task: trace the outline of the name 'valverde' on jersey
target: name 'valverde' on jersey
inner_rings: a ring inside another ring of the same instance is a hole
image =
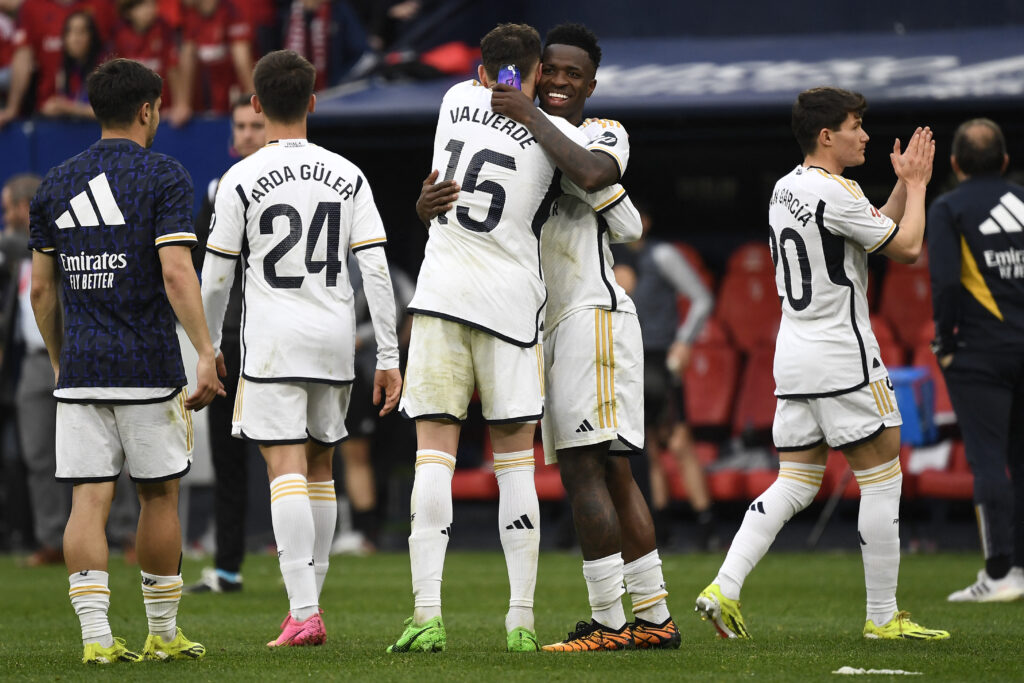
[[[474,327],[513,344],[529,347],[539,342],[540,319],[545,299],[538,240],[532,227],[537,214],[554,178],[555,165],[524,126],[490,110],[491,91],[471,80],[453,86],[443,98],[436,130],[432,168],[443,170],[444,180],[454,179],[462,186],[454,208],[433,220],[410,312],[441,317]],[[587,141],[580,132],[562,118],[549,117],[564,134],[583,145]]]
[[[885,248],[897,233],[898,225],[871,205],[856,182],[815,167],[798,166],[776,183],[770,202],[769,214],[771,254],[776,267],[776,283],[783,310],[774,363],[777,397],[823,397],[850,392],[887,375],[870,325],[867,296],[867,255]]]
[[[242,377],[252,381],[315,381],[327,383],[352,382],[355,329],[354,299],[347,268],[348,253],[386,244],[386,234],[368,183],[359,168],[339,155],[299,138],[272,142],[233,166],[222,178],[216,196],[214,217],[206,249],[217,256],[246,259],[243,278]]]
[[[566,177],[562,176],[561,185],[565,192],[553,205],[541,232],[541,252],[544,278],[547,286],[548,300],[545,309],[545,330],[550,330],[573,311],[590,308],[636,313],[635,305],[615,280],[613,269],[614,263],[609,244],[637,239],[638,235],[621,235],[616,231],[617,221],[607,219],[627,197],[625,189],[617,184],[587,196]],[[578,129],[587,137],[586,149],[608,154],[617,164],[620,179],[625,172],[629,158],[629,137],[624,127],[617,121],[591,118],[583,122]]]
[[[65,316],[58,389],[104,387],[174,388],[186,385],[173,312],[165,293],[158,249],[170,245],[196,245],[192,224],[193,189],[190,177],[178,161],[125,139],[101,139],[78,155],[49,170],[31,204],[30,249],[54,256],[60,276]]]

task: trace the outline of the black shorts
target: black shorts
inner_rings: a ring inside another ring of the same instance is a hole
[[[666,351],[647,351],[644,355],[644,389],[645,411],[644,423],[646,427],[665,426],[676,424],[685,424],[686,420],[684,388],[680,378],[666,368]]]
[[[367,368],[365,364],[356,363],[355,372],[348,412],[345,418],[345,424],[350,438],[371,438],[376,433],[380,406],[373,406],[372,398],[374,370]]]

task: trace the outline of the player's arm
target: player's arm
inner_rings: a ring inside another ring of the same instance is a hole
[[[55,259],[52,255],[32,252],[32,279],[30,293],[30,299],[35,319],[45,344],[54,371],[55,383],[59,376],[59,362],[62,346],[62,328],[61,313],[58,292],[58,280]]]
[[[614,159],[603,153],[589,151],[561,132],[553,121],[533,104],[531,100],[517,88],[497,83],[492,90],[492,110],[522,123],[563,172],[576,184],[588,192],[594,192],[619,181],[619,168]]]
[[[450,210],[458,198],[460,187],[456,181],[452,180],[436,182],[439,175],[438,170],[433,170],[424,180],[421,187],[421,191],[415,206],[417,214],[423,224],[428,227],[433,218]]]
[[[185,38],[181,45],[178,64],[171,85],[176,87],[173,93],[173,104],[168,117],[173,127],[180,127],[189,121],[193,114],[192,105],[193,88],[198,59],[197,54],[197,45],[193,39]]]
[[[31,45],[20,45],[13,54],[10,67],[11,78],[7,96],[6,106],[0,110],[0,128],[2,128],[17,116],[30,85],[34,62]]]
[[[402,378],[399,369],[399,356],[396,326],[397,313],[389,268],[384,250],[386,235],[368,183],[364,182],[354,196],[353,233],[350,248],[356,257],[362,277],[364,291],[374,330],[377,348],[377,364],[374,379],[373,402],[377,406],[384,402],[378,415],[383,416],[394,410],[401,395]]]
[[[931,177],[935,150],[935,145],[930,127],[917,129],[908,143],[906,151],[900,154],[898,140],[890,157],[897,176],[905,186],[905,195],[904,210],[899,221],[899,229],[882,251],[887,257],[902,263],[914,263],[920,255],[923,244],[926,217],[925,202],[927,185]],[[897,220],[882,210],[885,215]]]
[[[164,285],[168,300],[199,356],[197,371],[197,386],[195,392],[186,398],[185,407],[197,411],[206,406],[218,395],[225,396],[226,392],[218,377],[215,351],[211,340],[203,310],[199,281],[193,266],[189,246],[171,244],[158,249]]]
[[[607,188],[591,193],[586,193],[574,183],[563,176],[561,186],[563,192],[577,197],[589,205],[607,224],[610,244],[634,242],[642,236],[642,223],[639,213],[631,201],[625,189],[617,183]]]
[[[949,207],[943,201],[936,201],[927,213],[929,265],[935,326],[935,337],[932,343],[932,349],[942,367],[950,365],[956,346],[954,333],[959,314],[959,299],[961,264],[961,252]]]
[[[253,62],[252,51],[248,40],[233,40],[230,45],[230,52],[240,86],[244,92],[253,92],[254,87],[252,78],[253,70]]]
[[[666,362],[672,371],[679,372],[685,368],[689,360],[691,347],[703,328],[714,307],[714,297],[705,286],[697,272],[677,249],[667,244],[659,244],[652,253],[654,262],[662,277],[673,286],[677,293],[690,301],[690,305],[687,315],[677,330],[673,344],[668,350]]]

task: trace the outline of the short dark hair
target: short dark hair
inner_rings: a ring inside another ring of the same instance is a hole
[[[316,76],[316,69],[308,60],[292,50],[277,50],[264,55],[256,64],[253,77],[256,95],[267,118],[284,123],[292,123],[302,120],[308,110],[309,100],[313,93]]]
[[[952,144],[952,154],[961,171],[970,176],[1002,173],[1006,150],[1005,138],[998,124],[987,118],[975,118],[962,123],[955,132]]]
[[[818,135],[822,129],[838,130],[851,112],[862,117],[867,108],[867,102],[862,94],[834,87],[818,87],[800,92],[792,108],[791,126],[797,141],[805,156],[815,152]]]
[[[160,76],[137,61],[121,58],[117,58],[106,62],[90,74],[87,80],[88,99],[97,118],[102,127],[125,126],[131,123],[144,103],[148,103],[154,107],[157,99],[161,96],[163,82]]]
[[[9,190],[11,201],[16,202],[22,202],[31,201],[41,183],[41,178],[37,174],[29,172],[24,172],[12,176],[4,183],[3,188]]]
[[[238,108],[251,107],[251,93],[246,93],[237,96],[231,103],[230,112],[232,116]]]
[[[577,47],[586,52],[592,61],[595,71],[599,66],[602,55],[596,35],[584,25],[576,23],[564,23],[556,26],[547,33],[544,45],[545,49],[554,44],[567,45]]]
[[[496,80],[500,67],[507,65],[515,65],[521,72],[534,67],[541,60],[541,43],[539,34],[533,27],[526,24],[504,23],[497,26],[484,36],[481,42],[481,55],[484,68],[489,78]]]

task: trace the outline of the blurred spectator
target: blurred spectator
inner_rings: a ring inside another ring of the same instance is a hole
[[[63,64],[63,36],[65,23],[69,15],[76,12],[87,12],[92,15],[103,44],[111,37],[117,21],[113,0],[24,0],[19,11],[14,41],[14,52],[11,59],[10,88],[6,104],[0,111],[0,129],[23,112],[23,106],[29,111],[40,110],[42,106],[56,91],[57,75]],[[27,107],[27,100],[34,70],[38,76],[34,107]]]
[[[237,7],[243,20],[251,25],[252,33],[252,44],[254,61],[268,52],[281,48],[281,30],[277,17],[278,8],[286,4],[282,1],[268,0],[239,0]]]
[[[315,87],[317,91],[339,82],[369,49],[365,31],[356,14],[346,0],[292,0],[286,7],[286,15],[283,19],[283,47],[294,51],[304,56],[317,68]]]
[[[181,92],[181,77],[179,72],[177,42],[173,30],[159,14],[158,0],[118,0],[118,10],[122,20],[114,36],[113,53],[117,56],[138,61],[164,78],[162,110],[169,111],[177,100],[187,99]]]
[[[88,76],[103,59],[103,46],[95,22],[90,14],[85,12],[74,12],[67,17],[64,28],[61,66],[56,75],[53,92],[41,105],[40,113],[48,117],[60,117],[95,118],[89,103],[86,82]]]
[[[241,566],[244,561],[249,478],[247,441],[232,437],[232,418],[241,368],[240,343],[242,308],[242,262],[238,261],[224,320],[221,348],[228,375],[222,379],[227,395],[214,400],[208,408],[210,450],[214,473],[214,533],[215,543],[214,566],[204,568],[199,581],[184,588],[187,593],[234,592],[242,590]],[[264,116],[253,111],[249,95],[241,95],[233,102],[231,114],[231,147],[233,156],[244,158],[259,150],[266,143]],[[195,230],[199,243],[192,252],[193,266],[201,273],[214,212],[214,202],[220,177],[209,181],[201,207],[195,221]]]
[[[187,96],[176,102],[167,115],[173,126],[183,126],[191,117],[193,112],[230,113],[230,103],[238,94],[253,91],[252,28],[230,0],[195,0],[184,7],[180,61],[182,80],[182,90]]]
[[[376,437],[390,423],[398,430],[411,426],[406,422],[395,426],[392,416],[379,417],[379,407],[372,404],[373,380],[376,367],[376,342],[369,308],[362,284],[362,277],[356,258],[350,255],[348,266],[350,280],[355,294],[356,332],[355,378],[353,382],[350,405],[344,421],[350,437],[339,446],[344,464],[344,486],[352,514],[352,527],[356,535],[350,539],[340,527],[331,551],[336,554],[363,554],[375,551],[378,545],[381,516],[378,500],[377,473],[387,473],[391,451],[380,446]],[[396,324],[399,345],[404,362],[411,329],[411,320],[406,311],[415,289],[412,279],[392,263],[391,274],[397,310]]]
[[[38,549],[26,560],[29,566],[63,563],[62,546],[64,527],[68,517],[71,489],[69,484],[55,481],[55,462],[56,400],[54,396],[54,373],[47,350],[36,324],[29,299],[31,280],[31,254],[28,250],[29,205],[41,179],[33,174],[20,174],[11,178],[2,189],[5,228],[5,242],[19,245],[17,298],[4,322],[4,329],[11,328],[23,351],[15,396],[16,412],[21,451],[28,474],[28,489]]]
[[[22,0],[0,0],[0,105],[6,101],[6,95],[10,85],[10,67],[14,49],[13,42],[16,26],[15,17]]]
[[[705,474],[697,458],[691,433],[686,423],[684,393],[681,379],[689,362],[692,344],[700,333],[714,306],[713,296],[679,250],[667,243],[648,238],[653,220],[648,210],[637,203],[643,226],[643,238],[615,250],[616,278],[636,303],[644,345],[646,438],[651,470],[651,502],[661,545],[668,539],[670,490],[659,459],[663,447],[667,447],[678,463],[699,527],[698,546],[709,550],[715,544],[712,504]],[[680,323],[677,302],[680,295],[691,303],[686,318]]]

